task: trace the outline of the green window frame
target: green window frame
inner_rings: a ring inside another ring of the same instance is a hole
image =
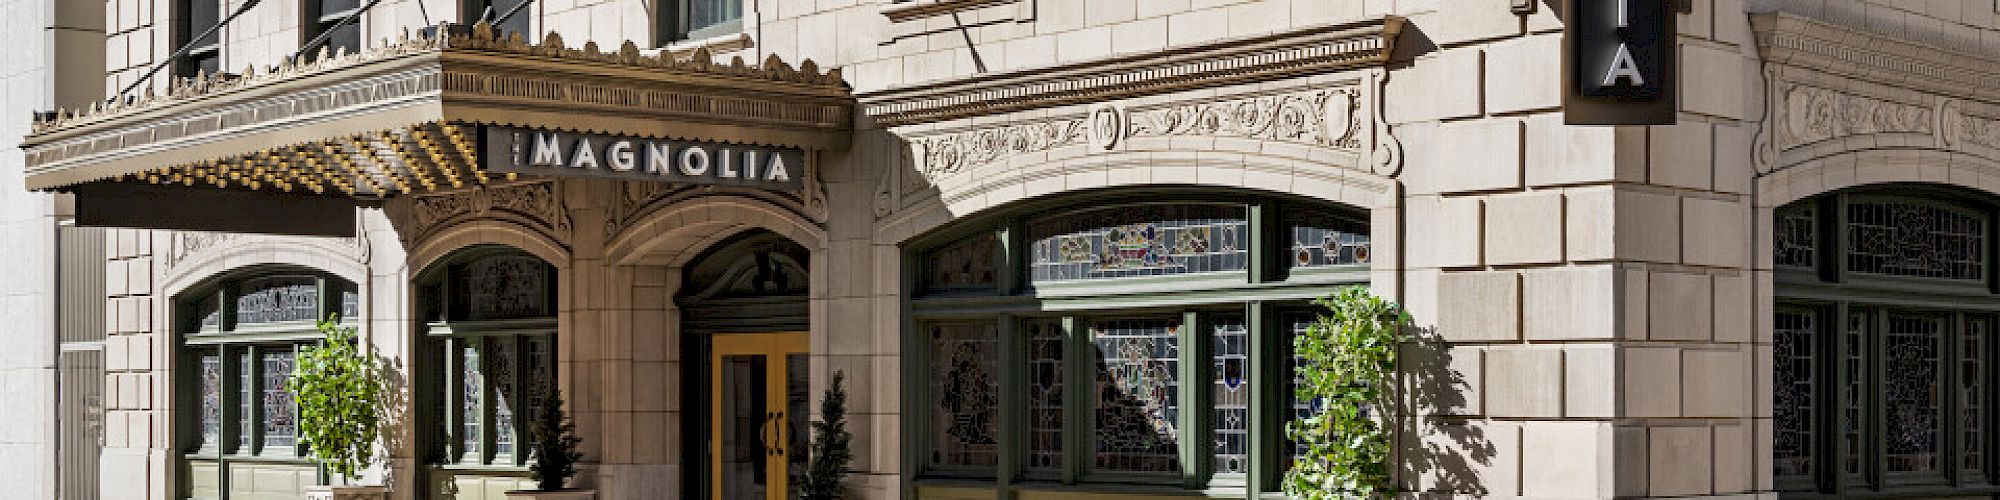
[[[311,473],[323,485],[326,476],[307,457],[305,447],[297,442],[298,411],[294,400],[283,387],[300,349],[320,339],[317,321],[337,312],[343,325],[359,325],[359,295],[356,285],[323,272],[291,268],[268,268],[235,272],[174,298],[179,368],[174,382],[177,407],[191,410],[176,413],[175,433],[183,467],[198,463],[213,467],[214,476],[187,481],[190,497],[227,498],[232,490],[228,470],[239,464],[296,466]]]
[[[434,478],[448,481],[455,476],[526,476],[530,455],[525,444],[529,442],[527,422],[543,409],[541,388],[556,386],[556,268],[538,258],[512,249],[481,247],[460,252],[417,281],[423,330],[418,386],[430,466],[445,472]]]
[[[1775,279],[1772,341],[1774,433],[1772,475],[1782,498],[1828,498],[1990,495],[2000,492],[1993,456],[1995,420],[1990,401],[1996,388],[1994,322],[2000,318],[1993,225],[2000,211],[1989,195],[1931,186],[1899,185],[1848,190],[1805,199],[1774,209],[1771,247]]]
[[[1293,413],[1291,397],[1289,317],[1309,310],[1308,301],[1342,286],[1366,285],[1370,279],[1366,213],[1315,201],[1236,193],[1169,190],[1154,196],[1082,196],[1024,204],[1001,214],[961,222],[919,238],[904,250],[904,379],[903,428],[907,495],[929,488],[991,488],[1005,495],[1025,490],[1255,497],[1275,492],[1292,449],[1281,429]],[[1139,245],[1111,235],[1104,225],[1152,231],[1154,253],[1165,247],[1172,258],[1207,254],[1207,261],[1180,260],[1187,269],[1152,269],[1132,263],[1164,263],[1166,255],[1140,255]],[[1050,264],[1083,263],[1088,252],[1113,252],[1129,262],[1057,269]],[[1222,234],[1243,227],[1240,266]],[[1134,421],[1159,439],[1131,439]],[[1123,401],[1107,394],[1139,394],[1163,397]],[[1053,241],[1053,236],[1081,234],[1088,242]],[[1226,433],[1236,453],[1218,453]],[[1174,219],[1164,224],[1134,223],[1135,218]],[[1300,243],[1309,237],[1327,241],[1323,249]],[[963,396],[993,391],[991,403]],[[1202,233],[1193,247],[1175,237]],[[1049,258],[1051,250],[1072,252],[1074,258]],[[983,437],[975,425],[990,425],[991,439]],[[1105,216],[1106,210],[1143,216]]]

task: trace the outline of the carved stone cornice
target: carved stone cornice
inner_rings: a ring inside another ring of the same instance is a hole
[[[322,52],[317,58],[288,61],[271,71],[246,70],[239,76],[206,75],[174,82],[167,96],[149,95],[79,111],[60,111],[54,119],[37,122],[25,143],[29,189],[53,189],[174,166],[201,167],[247,155],[276,153],[283,166],[315,170],[300,157],[313,152],[353,147],[354,139],[438,124],[505,125],[612,134],[823,149],[845,149],[854,105],[838,68],[822,72],[812,60],[795,67],[773,56],[753,67],[740,59],[717,65],[704,49],[684,61],[670,54],[643,56],[631,41],[608,53],[592,42],[573,50],[554,32],[532,45],[516,34],[502,39],[483,23],[470,27],[444,27],[443,36],[404,38],[358,54]],[[357,176],[346,183],[364,184]]]
[[[1827,2],[1814,18],[1777,6],[1770,12],[1750,16],[1760,55],[1766,64],[1801,67],[1861,80],[1960,98],[2000,101],[2000,55],[1991,49],[1968,50],[1965,46],[1980,47],[1977,33],[1971,42],[1963,42],[1964,34],[1926,33],[1898,22],[1899,32],[1885,32],[1868,26],[1865,15],[1859,20],[1839,13],[1863,7],[1857,2]],[[1969,27],[1941,26],[1936,29],[1974,29]],[[2000,31],[1992,31],[1987,37],[2000,37]]]
[[[860,96],[866,112],[881,126],[897,126],[1065,105],[1096,102],[1336,71],[1386,63],[1405,20],[1391,16],[1343,26],[1313,28],[1189,47],[1171,48],[1163,52],[1082,62],[1047,68],[1037,68],[871,92]]]

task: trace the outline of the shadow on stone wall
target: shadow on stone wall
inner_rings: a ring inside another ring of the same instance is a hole
[[[1461,421],[1434,415],[1460,411],[1470,407],[1466,395],[1473,389],[1463,374],[1453,368],[1452,353],[1434,329],[1415,329],[1412,342],[1405,343],[1401,367],[1405,377],[1405,387],[1411,387],[1409,406],[1416,416],[1404,419],[1403,488],[1421,493],[1487,495],[1491,478],[1482,478],[1477,472],[1493,465],[1498,456],[1497,448],[1481,427],[1466,425]]]

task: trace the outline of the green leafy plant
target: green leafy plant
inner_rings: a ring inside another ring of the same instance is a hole
[[[583,458],[578,448],[582,440],[575,435],[574,423],[563,409],[563,401],[558,390],[550,383],[539,389],[544,397],[541,407],[530,427],[534,450],[533,462],[530,467],[539,489],[545,491],[560,490],[577,472],[574,465]]]
[[[1370,414],[1371,409],[1386,408],[1397,365],[1397,348],[1410,317],[1396,304],[1369,294],[1365,288],[1349,287],[1314,302],[1325,309],[1305,333],[1295,338],[1295,353],[1299,358],[1296,370],[1299,383],[1296,396],[1302,401],[1314,401],[1321,409],[1310,416],[1289,423],[1286,434],[1304,449],[1283,481],[1284,491],[1294,499],[1313,500],[1381,497],[1394,492],[1390,473],[1391,439],[1383,427]]]
[[[845,428],[846,398],[843,373],[835,370],[821,405],[821,420],[812,424],[814,433],[808,470],[801,487],[802,496],[809,500],[829,500],[841,498],[841,485],[852,458],[850,447],[852,436]]]
[[[380,427],[380,410],[384,394],[382,363],[379,357],[360,343],[356,328],[340,326],[337,314],[317,323],[323,338],[316,346],[304,348],[285,387],[295,395],[299,411],[298,438],[314,460],[324,465],[330,473],[348,480],[358,478],[361,470],[374,461],[374,450]]]

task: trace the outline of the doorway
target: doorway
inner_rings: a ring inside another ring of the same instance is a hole
[[[782,500],[799,498],[795,488],[806,470],[809,405],[808,335],[804,332],[715,334],[709,363],[711,380],[709,465],[713,500]]]

